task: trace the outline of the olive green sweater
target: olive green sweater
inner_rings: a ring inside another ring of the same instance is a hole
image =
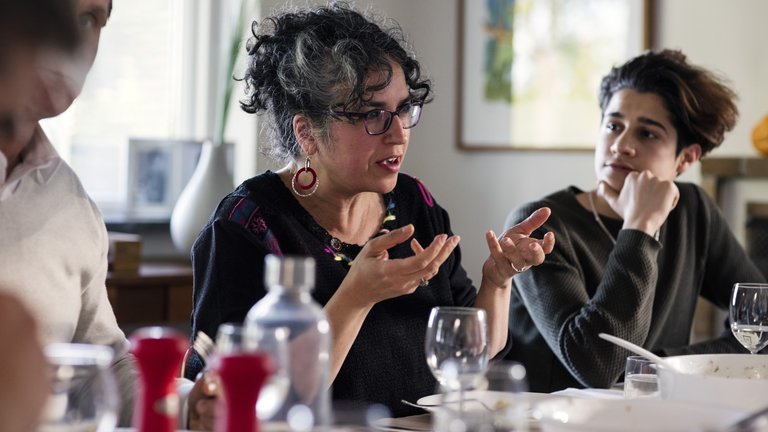
[[[552,208],[552,216],[536,235],[552,230],[556,236],[556,247],[543,264],[515,277],[510,316],[510,329],[513,341],[509,358],[521,361],[527,366],[531,391],[549,392],[569,387],[609,387],[622,375],[628,351],[597,338],[600,332],[612,334],[665,355],[720,352],[745,352],[727,329],[720,338],[694,345],[689,344],[695,307],[699,295],[726,311],[734,282],[762,282],[764,278],[747,256],[733,235],[716,205],[695,185],[679,182],[680,200],[661,229],[659,241],[641,231],[621,229],[622,221],[603,218],[604,223],[617,241],[615,246],[596,222],[591,212],[580,205],[574,196],[582,191],[572,187],[520,207],[510,214],[506,226],[512,226],[541,206]]]

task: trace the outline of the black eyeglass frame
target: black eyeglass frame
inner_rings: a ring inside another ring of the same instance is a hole
[[[403,126],[403,129],[411,129],[419,123],[423,107],[424,101],[418,100],[413,100],[398,107],[396,111],[390,111],[380,108],[374,109],[364,112],[359,112],[337,111],[331,109],[331,113],[338,117],[345,117],[352,122],[356,119],[362,119],[366,133],[372,136],[382,135],[388,131],[392,124],[394,116],[400,116],[409,112],[412,107],[418,107],[418,112],[415,121],[409,126]],[[385,122],[383,129],[379,132],[375,133],[371,133],[368,126],[368,117],[374,113],[387,114],[389,115]]]

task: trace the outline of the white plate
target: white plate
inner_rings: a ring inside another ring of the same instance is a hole
[[[756,410],[765,406],[768,392],[768,362],[764,355],[738,354],[703,354],[666,357],[666,360],[685,373],[663,368],[659,368],[659,390],[662,398],[697,403],[731,407],[735,409]]]
[[[375,420],[371,423],[372,429],[376,431],[387,432],[418,431],[432,431],[432,423],[431,414],[422,414],[405,417],[397,418],[383,418]]]
[[[624,399],[623,390],[623,382],[622,385],[622,389],[601,389],[587,388],[585,389],[569,388],[561,390],[551,393],[551,395],[555,396],[587,398],[610,399]]]
[[[465,401],[465,410],[485,410],[481,403],[493,410],[498,410],[515,403],[526,402],[531,405],[553,398],[551,394],[525,392],[516,394],[496,391],[472,390],[464,393]],[[451,393],[447,395],[438,394],[421,397],[417,402],[426,405],[439,405],[446,402],[454,404],[458,399],[458,393]],[[424,409],[429,410],[429,408]]]
[[[538,419],[539,426],[543,432],[611,432],[619,430],[628,432],[651,431],[664,431],[668,432],[698,430],[717,429],[731,424],[743,416],[743,412],[729,409],[656,399],[638,399],[624,400],[569,398],[560,398],[538,403],[534,410],[534,417]]]
[[[490,409],[495,414],[509,415],[501,412],[510,409],[525,417],[518,417],[513,413],[512,415],[527,423],[529,427],[535,428],[538,422],[533,416],[533,406],[547,400],[561,398],[550,394],[525,392],[516,394],[505,392],[477,390],[465,392],[464,410],[469,416],[476,415],[487,415]],[[451,393],[447,395],[438,394],[423,397],[418,400],[418,404],[433,405],[449,404],[453,408],[457,408],[458,393]],[[423,408],[429,411],[435,412],[436,408]]]

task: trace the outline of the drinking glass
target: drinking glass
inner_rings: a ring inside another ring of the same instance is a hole
[[[267,380],[260,392],[256,408],[259,420],[266,421],[273,417],[282,406],[288,392],[289,385],[288,364],[288,332],[286,328],[282,327],[267,329],[244,329],[240,324],[226,323],[220,325],[217,332],[214,359],[229,355],[254,352],[267,353],[273,361],[274,371]]]
[[[425,350],[428,366],[442,388],[448,391],[459,391],[460,411],[463,411],[463,392],[474,386],[478,379],[482,377],[488,364],[487,327],[485,310],[465,307],[433,307],[430,314],[425,342]]]
[[[658,386],[657,367],[654,362],[642,356],[636,355],[627,357],[625,369],[624,388],[624,397],[629,399],[633,398],[650,397],[658,396]]]
[[[112,349],[106,346],[64,343],[55,343],[44,348],[45,355],[50,365],[50,384],[51,392],[45,406],[39,432],[68,431],[96,431],[100,432],[113,431],[117,421],[117,413],[119,402],[115,379],[109,368],[114,354]]]
[[[730,306],[730,316],[731,330],[738,341],[754,355],[768,344],[768,284],[756,283],[736,283],[733,288]]]
[[[488,432],[499,431],[528,431],[530,408],[526,393],[528,388],[525,369],[522,364],[512,361],[495,361],[490,363],[484,375],[477,379],[475,391],[467,393],[463,404],[456,397],[458,393],[443,394],[439,406],[431,409],[434,431]],[[449,360],[444,362],[441,368],[444,375],[455,373],[455,361]]]
[[[526,369],[521,363],[513,361],[493,361],[489,366],[485,375],[484,388],[489,391],[503,393],[504,397],[499,397],[496,402],[491,408],[492,423],[495,430],[510,431],[524,431],[528,429],[528,421],[530,414],[530,405],[525,394],[528,390],[527,375]]]

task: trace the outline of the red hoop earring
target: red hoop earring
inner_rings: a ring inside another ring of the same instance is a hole
[[[301,197],[307,197],[313,195],[316,191],[319,185],[319,182],[316,171],[310,167],[310,158],[307,156],[305,163],[305,167],[298,169],[292,178],[291,185],[295,194]],[[311,174],[312,180],[307,184],[302,184],[299,178],[303,173]],[[298,189],[302,191],[301,193]],[[305,191],[309,190],[309,192]]]

